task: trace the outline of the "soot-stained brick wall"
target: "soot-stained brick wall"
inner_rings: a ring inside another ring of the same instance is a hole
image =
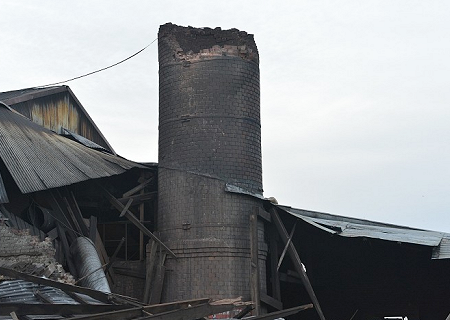
[[[225,192],[225,183],[231,183],[254,193],[262,194],[260,103],[258,52],[252,36],[239,30],[199,29],[166,24],[161,27],[159,33],[160,93],[159,122],[158,220],[157,225],[163,241],[177,254],[178,259],[167,259],[168,270],[163,298],[164,302],[202,297],[223,298],[242,296],[246,299],[250,299],[250,261],[249,216],[254,207],[261,206],[260,201],[252,197]],[[260,224],[259,233],[259,256],[263,267],[267,249],[264,239],[264,229]],[[265,272],[262,266],[261,271],[262,289],[265,289]]]

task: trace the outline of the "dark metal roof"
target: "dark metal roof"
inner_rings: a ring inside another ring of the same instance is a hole
[[[22,193],[28,193],[68,185],[90,179],[100,178],[120,174],[132,168],[145,168],[144,166],[117,156],[95,150],[59,135],[31,121],[27,118],[11,110],[0,104],[0,157]]]
[[[338,236],[353,238],[369,238],[402,243],[407,243],[431,247],[433,248],[433,252],[432,259],[446,259],[450,258],[450,234],[439,232],[412,228],[360,219],[335,215],[300,209],[293,208],[279,205],[277,207],[294,216],[322,230]]]

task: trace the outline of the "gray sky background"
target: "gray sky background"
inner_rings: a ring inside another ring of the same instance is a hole
[[[169,22],[185,26],[235,28],[254,34],[260,55],[264,196],[275,196],[283,205],[428,229],[450,232],[450,151],[449,147],[450,127],[450,1],[358,1],[354,0],[340,1],[142,1],[39,1],[1,0],[0,39],[0,92],[48,84],[77,76],[110,65],[138,51],[156,38],[159,25]],[[95,75],[67,83],[117,152],[130,160],[157,162],[158,112],[158,73],[157,42],[134,58],[116,67]]]

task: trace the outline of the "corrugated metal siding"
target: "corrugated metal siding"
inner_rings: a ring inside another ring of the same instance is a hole
[[[145,168],[141,165],[116,156],[88,148],[76,142],[61,136],[3,107],[0,107],[0,156],[22,193],[28,193],[68,185],[90,179],[105,177],[122,173],[134,167]]]

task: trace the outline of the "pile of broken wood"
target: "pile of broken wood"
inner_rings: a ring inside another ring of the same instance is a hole
[[[212,315],[227,312],[237,308],[243,310],[233,318],[241,319],[252,310],[252,304],[244,303],[239,299],[230,299],[214,301],[207,299],[199,299],[161,304],[150,305],[144,304],[133,298],[112,293],[106,293],[74,285],[59,282],[45,278],[38,277],[6,268],[0,267],[0,274],[10,278],[21,280],[44,287],[50,287],[58,289],[73,298],[77,302],[68,304],[57,303],[47,298],[37,290],[32,293],[38,297],[42,303],[20,303],[0,302],[0,319],[42,319],[44,315],[46,319],[58,319],[62,317],[69,317],[77,319],[105,319],[109,320],[120,319],[127,319],[190,320],[205,318]],[[251,318],[257,320],[264,320],[275,319],[293,314],[306,309],[312,308],[312,304],[310,304]],[[90,296],[90,300],[82,298]]]

